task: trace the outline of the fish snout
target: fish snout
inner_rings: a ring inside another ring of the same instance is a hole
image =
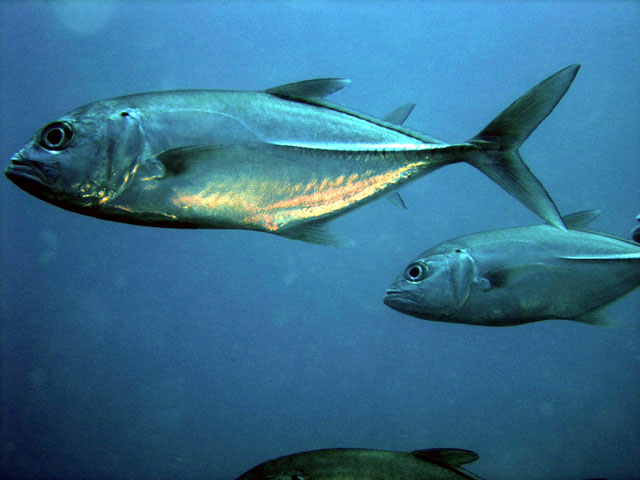
[[[405,296],[403,291],[396,288],[391,288],[386,290],[386,294],[383,299],[383,303],[388,306],[392,308],[398,308],[405,302],[403,301]]]
[[[24,183],[24,181],[37,181],[48,186],[54,184],[59,177],[61,172],[61,167],[59,162],[44,162],[28,159],[18,156],[14,156],[5,170],[5,175],[16,184]]]

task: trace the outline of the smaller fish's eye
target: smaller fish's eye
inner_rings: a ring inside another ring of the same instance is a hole
[[[73,128],[68,122],[54,122],[43,129],[40,138],[40,145],[47,150],[56,151],[60,151],[66,148],[70,143],[73,137]]]
[[[428,271],[428,267],[421,263],[416,263],[409,266],[405,271],[405,277],[408,281],[416,283],[422,281],[426,276]]]

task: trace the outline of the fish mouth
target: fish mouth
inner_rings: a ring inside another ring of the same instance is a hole
[[[420,302],[411,291],[397,289],[395,288],[391,288],[386,291],[386,295],[383,299],[383,303],[387,306],[397,311],[413,315],[418,312],[420,312]]]
[[[59,177],[61,172],[61,165],[57,162],[43,162],[16,157],[13,157],[10,163],[5,170],[5,175],[16,184],[20,185],[26,183],[30,183],[37,182],[46,185],[53,185]]]
[[[397,308],[404,304],[408,303],[407,302],[403,291],[396,289],[387,289],[385,297],[383,299],[383,303],[388,306],[392,308]]]

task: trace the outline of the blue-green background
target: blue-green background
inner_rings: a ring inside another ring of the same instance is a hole
[[[236,231],[174,231],[117,224],[66,212],[28,195],[0,177],[1,254],[1,385],[0,462],[3,476],[37,478],[233,478],[266,459],[303,450],[338,446],[409,450],[442,446],[473,449],[481,458],[468,469],[488,479],[640,478],[640,305],[638,291],[611,307],[614,329],[557,321],[500,329],[428,322],[399,314],[381,304],[385,289],[411,259],[437,242],[475,231],[535,223],[539,220],[480,173],[465,165],[452,165],[402,189],[408,212],[380,200],[336,220],[333,228],[357,242],[352,248],[321,247],[259,233]],[[160,89],[195,88],[259,89],[312,77],[350,77],[354,82],[331,99],[380,117],[406,101],[418,104],[407,125],[448,141],[461,141],[475,134],[500,111],[537,82],[570,63],[583,65],[566,97],[526,143],[521,153],[564,213],[593,208],[603,210],[595,228],[627,237],[640,207],[640,4],[633,2],[130,2],[78,3],[14,1],[0,3],[0,157],[4,166],[38,128],[84,103],[119,95]]]

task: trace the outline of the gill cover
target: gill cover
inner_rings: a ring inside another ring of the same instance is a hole
[[[140,162],[144,157],[146,148],[142,126],[141,116],[138,112],[131,110],[123,110],[110,116],[107,121],[106,181],[107,199],[115,198],[122,192],[135,172]]]

